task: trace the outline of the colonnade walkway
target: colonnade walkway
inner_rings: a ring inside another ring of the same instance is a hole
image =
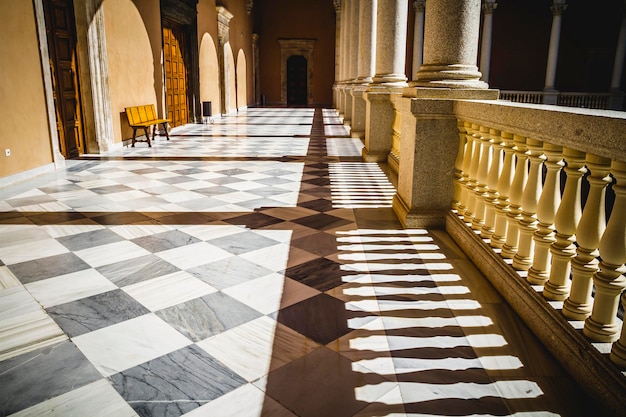
[[[151,149],[142,144],[67,162],[67,169],[0,190],[0,416],[300,416],[323,417],[364,416],[596,416],[594,403],[571,380],[443,230],[403,230],[390,207],[394,189],[379,165],[361,162],[361,141],[350,138],[334,110],[318,108],[252,108],[207,124],[186,125],[172,130],[170,142],[158,137]]]

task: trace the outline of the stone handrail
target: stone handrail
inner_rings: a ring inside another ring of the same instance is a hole
[[[596,93],[574,92],[556,92],[549,95],[556,94],[556,105],[560,106],[595,109],[606,109],[610,108],[611,93]],[[546,93],[542,91],[531,91],[501,90],[499,99],[513,102],[522,103],[538,104],[545,103],[546,97]]]

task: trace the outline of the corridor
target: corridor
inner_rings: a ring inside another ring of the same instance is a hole
[[[390,416],[588,416],[597,413],[590,399],[576,386],[443,230],[403,230],[390,207],[394,189],[379,165],[361,162],[361,141],[350,138],[334,110],[317,108],[252,108],[207,124],[186,125],[172,130],[170,142],[159,136],[150,148],[142,143],[103,155],[86,155],[80,160],[67,161],[67,169],[0,190],[0,416],[98,417],[105,416],[305,416],[309,417]]]

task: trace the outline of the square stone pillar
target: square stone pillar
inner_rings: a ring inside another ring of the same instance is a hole
[[[368,85],[354,85],[351,91],[352,103],[351,136],[356,138],[365,139],[366,108],[367,104],[364,95],[367,89]]]
[[[498,90],[451,89],[405,88],[403,96],[396,99],[396,108],[402,119],[397,191],[392,203],[394,211],[405,228],[444,228],[445,218],[451,208],[454,190],[455,161],[459,147],[459,132],[457,126],[457,118],[454,112],[454,99],[498,99]]]
[[[351,125],[352,117],[353,100],[352,93],[353,86],[350,84],[346,84],[343,89],[344,99],[344,108],[343,121],[344,125],[349,126]]]
[[[362,152],[362,159],[366,162],[386,162],[392,145],[392,127],[395,114],[394,102],[396,98],[401,96],[402,88],[370,85],[364,95],[366,102],[365,145]]]

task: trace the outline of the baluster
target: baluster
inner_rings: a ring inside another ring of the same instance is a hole
[[[503,153],[504,143],[499,130],[490,129],[489,135],[493,142],[493,156],[487,180],[487,186],[488,190],[485,199],[485,218],[484,225],[481,232],[481,236],[490,240],[495,232],[495,226],[496,206],[498,202],[499,194],[497,190],[500,176],[502,171],[503,161]]]
[[[499,196],[496,206],[496,217],[494,233],[490,241],[490,246],[496,248],[501,248],[505,242],[507,230],[507,216],[510,209],[510,205],[509,194],[514,174],[514,164],[513,160],[516,148],[514,144],[513,135],[507,132],[502,132],[502,138],[504,142],[504,159],[502,171],[498,183],[497,189]]]
[[[614,343],[609,356],[611,360],[621,368],[626,370],[626,326],[622,324],[621,334],[619,340]],[[626,292],[623,292],[621,298],[622,307],[626,308]]]
[[[543,163],[546,158],[542,151],[543,142],[538,140],[528,138],[526,143],[529,150],[529,168],[528,179],[522,197],[522,209],[521,218],[519,224],[519,240],[518,249],[513,258],[512,266],[520,270],[528,270],[532,264],[532,256],[534,249],[533,233],[537,230],[538,223],[536,213],[537,206],[542,190],[542,167]]]
[[[598,271],[594,275],[593,279],[596,290],[591,316],[586,319],[583,331],[585,335],[593,340],[601,342],[610,342],[616,340],[620,325],[617,321],[617,313],[620,293],[626,288],[626,268],[624,264],[626,260],[626,162],[612,161],[611,171],[616,180],[613,189],[615,193],[615,200],[609,221],[600,242],[599,249],[601,260]]]
[[[507,214],[507,229],[506,240],[502,248],[502,256],[505,258],[512,258],[518,250],[519,229],[518,225],[521,218],[521,208],[523,191],[528,175],[528,156],[526,144],[526,138],[518,135],[514,135],[514,139],[517,149],[516,154],[516,163],[514,176],[510,191],[510,210]]]
[[[465,143],[466,141],[463,157],[462,170],[463,178],[462,182],[463,186],[461,193],[459,209],[458,213],[459,217],[463,218],[468,208],[468,200],[470,192],[469,190],[470,186],[470,176],[469,174],[471,165],[474,146],[475,141],[471,133],[471,123],[467,122],[463,122],[464,129]]]
[[[492,148],[493,140],[489,135],[489,129],[486,127],[480,126],[481,148],[481,156],[477,176],[477,184],[475,190],[475,205],[474,216],[471,227],[475,230],[481,230],[484,225],[485,211],[485,198],[486,200],[488,190],[487,183],[488,174],[492,159]]]
[[[609,176],[611,159],[600,157],[588,153],[586,159],[587,168],[591,171],[588,180],[590,187],[589,194],[579,223],[576,231],[577,251],[576,257],[572,261],[572,281],[570,295],[565,301],[563,308],[563,313],[566,317],[577,320],[584,320],[591,314],[592,306],[592,278],[598,267],[598,260],[596,259],[599,254],[598,248],[601,237],[605,229],[605,200],[606,188],[611,181],[611,177]]]
[[[545,284],[543,293],[544,297],[553,300],[563,300],[568,296],[571,285],[570,276],[571,266],[570,261],[576,255],[575,236],[577,226],[581,216],[581,179],[586,171],[584,164],[585,153],[569,148],[564,148],[564,155],[567,165],[564,169],[567,177],[561,203],[555,217],[556,239],[550,248],[552,262],[549,279]]]
[[[544,142],[544,153],[547,157],[545,164],[547,170],[542,193],[537,208],[538,225],[533,237],[535,243],[535,247],[532,267],[529,269],[527,279],[530,283],[542,285],[549,279],[550,249],[551,244],[555,241],[554,224],[554,220],[557,209],[561,200],[560,185],[560,173],[563,166],[565,165],[562,156],[562,147]]]
[[[476,191],[478,183],[477,178],[478,169],[480,165],[481,145],[481,140],[479,130],[479,126],[476,124],[471,124],[471,136],[473,144],[473,150],[469,172],[469,180],[467,184],[468,196],[466,210],[464,214],[464,221],[471,224],[473,220],[475,212],[476,196]]]
[[[455,164],[454,194],[452,208],[460,214],[465,209],[462,205],[462,196],[465,185],[465,178],[463,168],[463,164],[465,156],[465,149],[467,141],[466,138],[466,130],[463,122],[459,120],[457,124],[459,132],[459,147]]]

